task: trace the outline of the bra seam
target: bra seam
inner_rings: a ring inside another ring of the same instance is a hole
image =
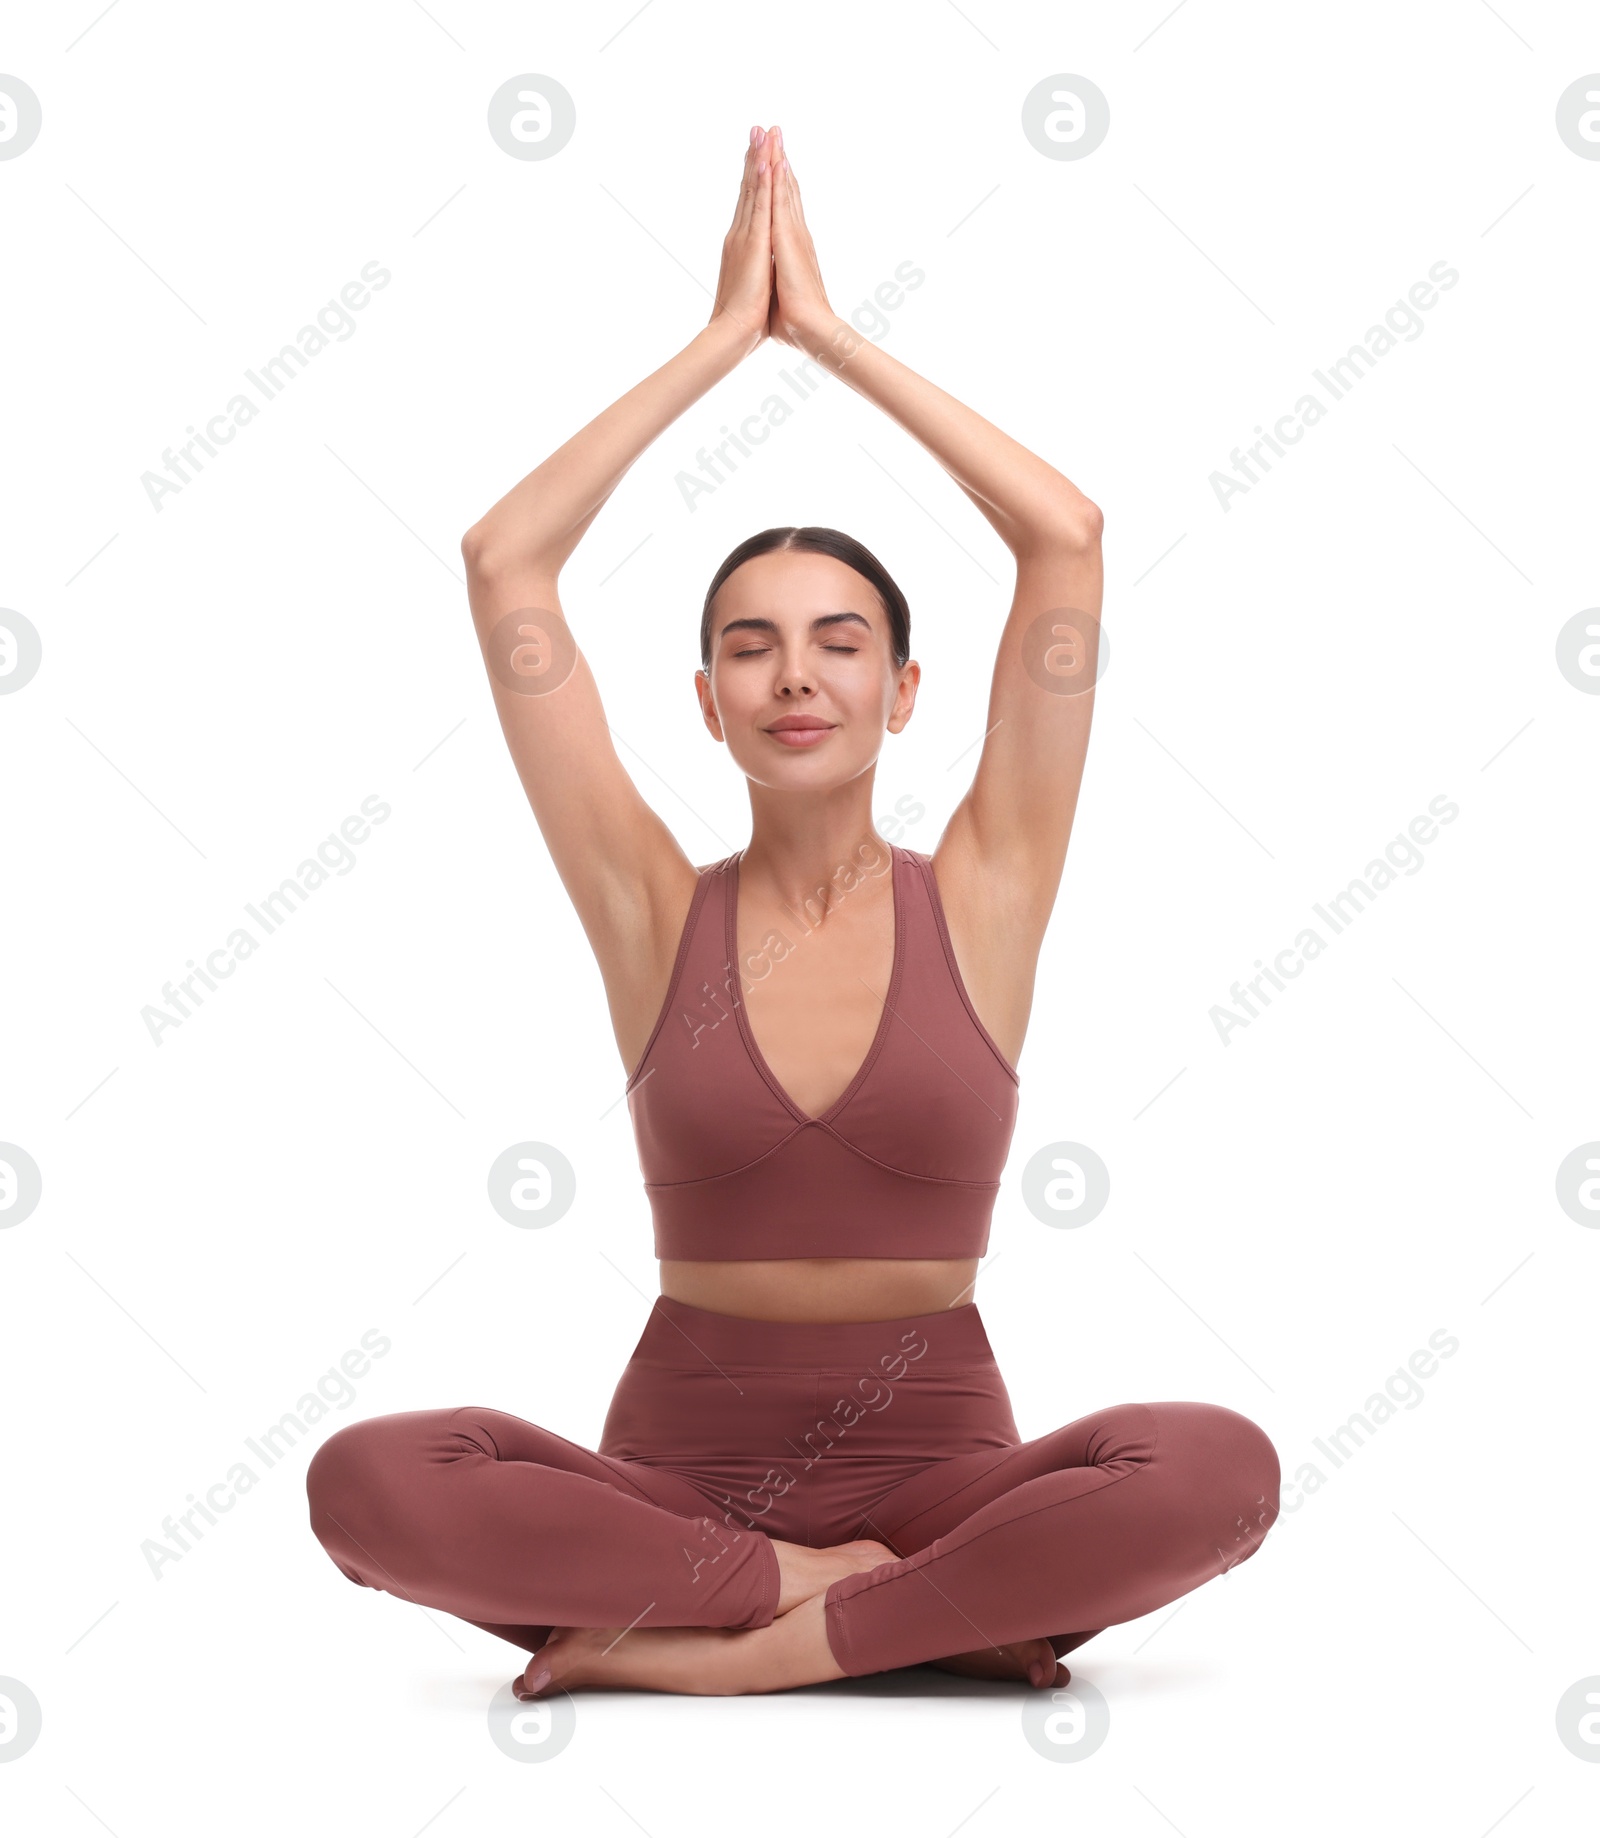
[[[926,1175],[898,1168],[871,1155],[841,1137],[836,1137],[843,1147],[863,1160],[897,1178],[926,1184],[977,1190],[1000,1190],[1001,1180],[973,1180],[957,1177]],[[758,1165],[786,1144],[799,1132],[793,1131],[772,1147],[750,1161],[735,1168],[715,1174],[676,1181],[644,1181],[645,1190],[667,1190],[701,1186],[730,1179]]]
[[[748,1161],[733,1168],[711,1175],[690,1178],[679,1181],[658,1182],[644,1181],[643,1186],[647,1192],[653,1189],[666,1189],[691,1187],[729,1179],[742,1174],[759,1165],[785,1146],[799,1131],[800,1126],[796,1126],[775,1143]]]
[[[860,1375],[860,1366],[855,1364],[789,1366],[769,1364],[731,1364],[719,1362],[716,1369],[723,1372],[782,1378],[796,1376],[839,1378]],[[687,1361],[682,1364],[670,1359],[652,1359],[647,1356],[630,1356],[628,1364],[639,1367],[652,1366],[659,1370],[704,1372],[703,1362]],[[928,1368],[919,1364],[918,1373],[963,1374],[970,1370],[970,1361]],[[852,1457],[835,1452],[829,1459],[881,1462],[883,1457],[871,1454]],[[757,1258],[743,1261],[764,1261]]]
[[[913,1171],[899,1168],[875,1156],[830,1127],[829,1132],[846,1150],[874,1166],[901,1178],[934,1184],[967,1187],[992,1187],[998,1190],[1000,1181],[977,1181],[954,1177],[921,1175]]]
[[[959,969],[930,858],[920,852],[906,850],[916,862],[924,881],[930,906],[953,986],[981,1040],[1011,1082],[1020,1089],[1020,1074],[1008,1062],[977,1013]]]

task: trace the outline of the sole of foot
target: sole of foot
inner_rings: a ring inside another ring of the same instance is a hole
[[[782,1689],[842,1676],[826,1644],[823,1597],[818,1593],[762,1628],[749,1630],[685,1627],[555,1630],[512,1686],[516,1697],[526,1700],[582,1687],[643,1689],[681,1694],[728,1696]]]
[[[936,1668],[963,1676],[991,1679],[1023,1681],[1038,1689],[1051,1688],[1059,1689],[1070,1681],[1070,1670],[1057,1659],[1049,1639],[1039,1638],[996,1648],[989,1647],[931,1662]]]

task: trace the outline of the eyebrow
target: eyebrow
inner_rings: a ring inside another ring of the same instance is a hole
[[[757,631],[776,636],[779,630],[777,622],[761,615],[729,620],[718,632],[718,641],[730,633],[744,630]],[[860,625],[870,634],[872,629],[869,621],[859,613],[852,611],[841,611],[815,616],[810,623],[811,633],[842,623],[853,622]]]

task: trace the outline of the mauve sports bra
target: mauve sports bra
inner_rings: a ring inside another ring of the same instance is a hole
[[[729,1260],[817,1257],[971,1258],[986,1252],[991,1215],[1017,1116],[1019,1078],[978,1018],[961,978],[929,856],[891,844],[895,942],[892,974],[876,1035],[849,1087],[821,1116],[809,1117],[786,1094],[755,1044],[735,972],[738,854],[702,869],[687,916],[662,1010],[626,1089],[660,1259]],[[756,956],[746,970],[768,963],[762,974],[781,974],[781,962]]]

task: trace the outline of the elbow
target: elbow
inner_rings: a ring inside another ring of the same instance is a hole
[[[461,539],[460,551],[469,576],[481,577],[490,572],[492,567],[489,534],[480,522],[468,529]]]
[[[565,558],[552,545],[539,541],[530,541],[520,533],[514,536],[487,518],[470,527],[461,539],[460,550],[469,580],[481,583],[503,581],[512,576],[555,580]]]
[[[1051,528],[1052,540],[1061,547],[1082,551],[1092,551],[1100,546],[1104,521],[1100,507],[1081,493],[1077,493],[1057,509]]]
[[[462,538],[460,548],[469,583],[486,584],[502,579],[524,561],[519,551],[508,549],[503,536],[480,523],[471,527]]]
[[[1074,488],[1055,493],[1035,508],[1015,548],[1019,554],[1025,552],[1037,556],[1071,554],[1092,555],[1098,551],[1103,529],[1103,516],[1100,507]]]

